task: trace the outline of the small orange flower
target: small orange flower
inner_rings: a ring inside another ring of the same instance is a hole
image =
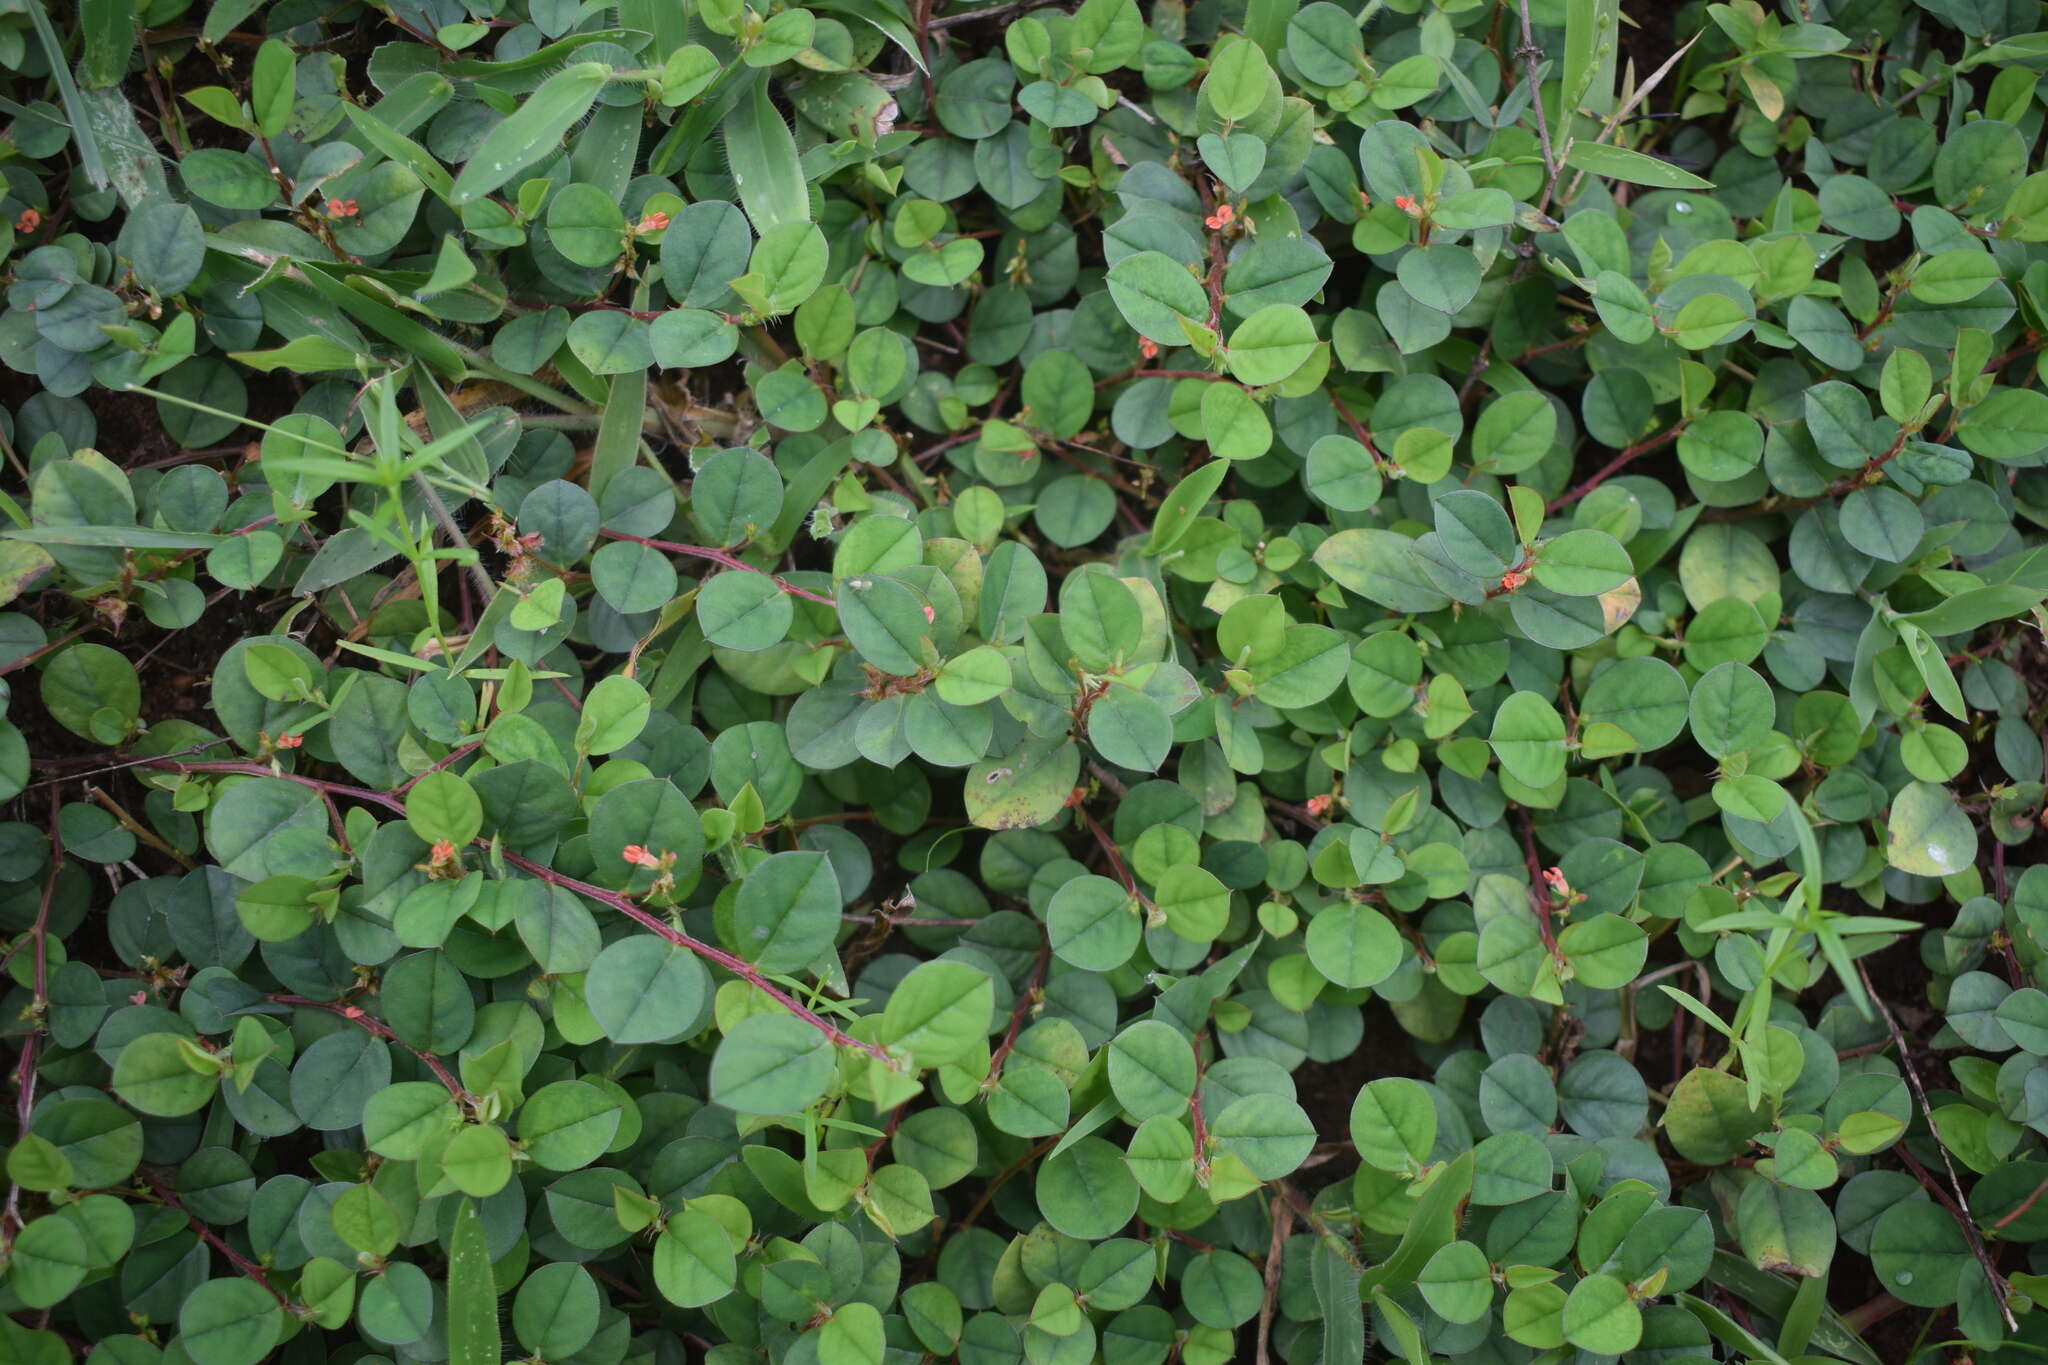
[[[928,623],[935,623],[936,616],[935,609],[931,606],[927,604],[922,607],[922,611]]]
[[[18,216],[15,221],[15,229],[24,234],[33,232],[41,225],[42,217],[39,211],[33,208],[26,208]]]
[[[1421,217],[1421,211],[1415,198],[1407,195],[1400,195],[1395,197],[1394,202],[1397,208],[1412,217]]]
[[[455,842],[443,839],[435,842],[431,847],[427,861],[415,865],[415,869],[424,873],[431,880],[459,880],[468,873]]]
[[[1160,349],[1157,343],[1148,338],[1141,338],[1140,345],[1140,353],[1143,359],[1149,361],[1157,358]]]
[[[1528,581],[1529,575],[1519,570],[1510,569],[1501,576],[1500,587],[1501,592],[1514,592],[1524,585]]]
[[[631,865],[651,869],[658,869],[661,865],[661,859],[643,846],[635,844],[624,847],[621,852],[622,859]]]
[[[1570,895],[1570,888],[1561,868],[1551,867],[1543,870],[1542,875],[1544,881],[1554,895],[1561,897]]]
[[[1369,210],[1371,206],[1371,196],[1365,191],[1360,189],[1359,193],[1360,207],[1361,211]]]
[[[1320,794],[1309,797],[1306,803],[1306,807],[1311,814],[1320,817],[1326,814],[1333,804],[1333,797],[1327,794]]]
[[[1205,220],[1207,226],[1212,230],[1219,230],[1227,226],[1234,221],[1236,215],[1233,207],[1226,203],[1217,207],[1216,212]]]
[[[337,219],[344,219],[357,216],[359,212],[359,203],[351,199],[330,199],[326,201],[325,209],[328,216]]]
[[[280,749],[292,749],[301,747],[304,741],[302,735],[296,734],[282,734],[275,740],[274,747]]]
[[[146,990],[138,990],[128,997],[130,1003],[138,1006],[146,1004],[148,1000],[148,995]]]
[[[635,231],[641,233],[658,231],[666,228],[672,220],[667,212],[656,211],[648,214],[636,225]]]

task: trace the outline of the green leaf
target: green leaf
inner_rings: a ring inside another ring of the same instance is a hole
[[[1255,312],[1230,333],[1227,353],[1230,372],[1244,383],[1257,387],[1279,382],[1301,367],[1314,352],[1318,342],[1313,324],[1302,308],[1274,303]]]
[[[1127,323],[1143,337],[1164,346],[1183,345],[1186,341],[1182,323],[1206,322],[1209,308],[1201,283],[1185,266],[1158,251],[1139,251],[1113,264],[1106,279],[1113,302]]]
[[[1255,43],[1228,42],[1219,45],[1201,88],[1202,95],[1219,117],[1227,121],[1242,120],[1256,112],[1265,97],[1272,74],[1265,55]]]
[[[580,1265],[557,1263],[540,1266],[520,1286],[512,1308],[512,1327],[519,1342],[537,1356],[556,1359],[573,1354],[588,1344],[600,1326],[602,1298],[596,1282],[589,1271]]]
[[[686,1208],[667,1220],[654,1246],[653,1279],[662,1296],[679,1307],[695,1308],[719,1301],[732,1291],[738,1274],[732,1244],[723,1226],[707,1214]]]
[[[1142,934],[1135,898],[1118,883],[1103,877],[1082,875],[1066,882],[1054,892],[1045,915],[1051,951],[1064,962],[1086,971],[1107,972],[1123,965],[1137,948]]]
[[[537,1166],[549,1170],[574,1170],[589,1164],[608,1149],[618,1131],[621,1119],[621,1104],[613,1095],[580,1081],[566,1080],[548,1084],[529,1097],[519,1114],[518,1134],[522,1149]]]
[[[922,594],[898,579],[877,575],[861,574],[839,580],[834,591],[842,627],[861,657],[883,672],[901,676],[915,675],[923,666],[925,653],[931,646],[935,616],[925,615],[933,610]]]
[[[1483,1251],[1471,1242],[1453,1241],[1440,1248],[1425,1264],[1418,1280],[1420,1292],[1433,1310],[1447,1321],[1461,1325],[1478,1320],[1491,1306],[1494,1290],[1490,1266]]]
[[[275,38],[265,40],[257,51],[250,80],[250,102],[258,132],[267,137],[276,137],[284,131],[291,117],[295,94],[295,59],[289,44]]]
[[[1423,572],[1415,556],[1412,540],[1398,533],[1374,529],[1342,530],[1328,537],[1314,553],[1314,561],[1342,587],[1377,604],[1400,612],[1431,612],[1447,606],[1448,601]]]
[[[1450,244],[1417,248],[1404,254],[1397,264],[1397,277],[1408,294],[1425,307],[1447,315],[1459,313],[1473,300],[1480,285],[1483,271],[1470,249]]]
[[[206,1281],[186,1296],[177,1310],[178,1338],[197,1365],[255,1365],[274,1348],[284,1329],[284,1317],[278,1301],[255,1281],[238,1277]]]
[[[458,174],[449,195],[449,203],[459,206],[471,203],[500,188],[515,175],[560,148],[564,134],[586,114],[611,75],[611,69],[600,62],[581,62],[568,66],[548,78],[514,112],[489,130]]]
[[[191,1113],[206,1105],[218,1090],[218,1075],[205,1067],[190,1041],[169,1033],[148,1033],[134,1039],[123,1048],[114,1064],[112,1084],[116,1095],[129,1106],[147,1115],[174,1117]]]
[[[1742,1152],[1747,1138],[1767,1127],[1767,1117],[1749,1104],[1745,1083],[1725,1072],[1696,1067],[1685,1075],[1674,1088],[1662,1122],[1676,1151],[1686,1159],[1708,1165],[1724,1165]]]
[[[1887,820],[1886,861],[1892,866],[1918,876],[1939,877],[1961,871],[1975,864],[1978,841],[1972,822],[1946,788],[1931,782],[1910,782],[1894,797]]]
[[[447,1281],[448,1309],[447,1335],[451,1365],[498,1365],[502,1349],[496,1287],[483,1224],[475,1202],[464,1197],[457,1205],[449,1243]]]
[[[1628,1286],[1611,1276],[1594,1274],[1578,1282],[1571,1290],[1564,1305],[1562,1324],[1566,1339],[1574,1346],[1601,1354],[1615,1355],[1634,1350],[1644,1334],[1642,1315],[1631,1296]]]
[[[1195,1054],[1190,1040],[1170,1025],[1155,1019],[1131,1024],[1111,1042],[1108,1053],[1108,1075],[1113,1094],[1133,1122],[1140,1122],[1152,1116],[1183,1113],[1198,1080]]]
[[[637,934],[612,941],[593,960],[585,980],[585,996],[591,1012],[606,1036],[622,1046],[666,1041],[684,1033],[699,1017],[711,993],[709,974],[693,953],[651,934]]]
[[[463,778],[445,769],[424,774],[412,787],[405,800],[407,822],[422,840],[429,843],[447,842],[459,849],[475,838],[481,829],[483,814],[481,800]]]
[[[1516,692],[1505,700],[1496,713],[1488,742],[1506,772],[1527,787],[1543,788],[1564,776],[1566,731],[1563,720],[1545,698],[1533,692]]]
[[[1599,530],[1584,529],[1567,532],[1543,543],[1535,554],[1531,572],[1540,585],[1567,597],[1594,597],[1619,587],[1634,576],[1634,568],[1626,550],[1611,536]]]
[[[807,967],[831,946],[838,932],[841,890],[830,863],[821,852],[780,852],[772,854],[745,877],[734,905],[734,920],[744,954],[765,972],[784,973]]]
[[[1084,1137],[1048,1157],[1039,1167],[1034,1187],[1040,1213],[1053,1228],[1071,1237],[1097,1241],[1113,1235],[1127,1223],[1137,1210],[1141,1191],[1120,1150],[1101,1138]]]
[[[960,1058],[987,1039],[994,1009],[994,984],[985,973],[965,963],[935,961],[921,964],[900,982],[890,996],[883,1015],[882,1036],[889,1045],[902,1048],[915,1056],[920,1066],[939,1066]]]
[[[1362,1161],[1375,1169],[1394,1172],[1411,1169],[1427,1158],[1436,1138],[1438,1116],[1427,1092],[1419,1083],[1405,1078],[1389,1077],[1367,1083],[1355,1098],[1349,1119],[1349,1133]]]
[[[1373,987],[1388,979],[1400,965],[1403,955],[1403,939],[1387,917],[1370,907],[1359,905],[1336,905],[1318,912],[1309,922],[1305,943],[1309,958],[1319,972],[1334,985],[1347,988]]]
[[[635,680],[622,674],[616,674],[600,680],[585,697],[576,730],[576,741],[578,749],[593,754],[607,754],[624,747],[638,737],[647,724],[652,709],[648,691]]]
[[[1746,1186],[1738,1207],[1737,1220],[1744,1255],[1759,1269],[1783,1271],[1808,1277],[1824,1274],[1832,1260],[1836,1245],[1835,1219],[1825,1203],[1812,1190],[1793,1188],[1764,1179]]]
[[[834,1056],[828,1040],[815,1028],[784,1014],[758,1014],[743,1020],[726,1032],[712,1061],[710,1078],[712,1100],[740,1113],[798,1114],[823,1094],[834,1070]]]
[[[89,1269],[89,1253],[83,1236],[76,1226],[62,1217],[50,1215],[33,1220],[19,1230],[10,1251],[10,1286],[28,1309],[47,1309],[63,1301],[80,1285]]]
[[[1667,190],[1713,190],[1711,183],[1658,158],[1618,146],[1575,140],[1566,150],[1564,163],[1571,168],[1605,178]]]
[[[777,225],[808,221],[811,217],[810,194],[790,128],[772,102],[766,81],[755,80],[748,92],[734,103],[722,126],[728,158],[737,175],[740,199],[756,232],[765,234]]]

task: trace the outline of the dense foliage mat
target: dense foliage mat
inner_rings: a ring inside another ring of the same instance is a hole
[[[2048,175],[2038,165],[2048,30],[2024,0],[1746,0],[1625,15],[1613,0],[1086,0],[1076,9],[877,0],[431,0],[374,7],[309,0],[1,3],[0,387],[0,936],[11,1087],[0,1220],[0,1360],[30,1364],[742,1365],[1585,1362],[2037,1360],[2048,1329],[2048,859],[2041,858],[2048,577]]]

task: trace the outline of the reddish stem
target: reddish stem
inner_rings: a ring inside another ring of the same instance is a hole
[[[992,1178],[955,1227],[956,1233],[972,1226],[1002,1186],[1021,1170],[1034,1163],[1062,1139],[1063,1134],[1056,1134],[1044,1139]]]
[[[507,850],[501,854],[505,861],[553,884],[613,908],[659,936],[728,971],[776,1001],[796,1017],[822,1032],[833,1045],[859,1050],[885,1062],[891,1060],[885,1048],[853,1036],[795,1000],[791,995],[768,982],[752,964],[688,935],[621,894],[564,875]]]
[[[936,103],[935,86],[930,69],[929,40],[929,30],[932,17],[933,0],[917,0],[914,15],[914,35],[919,59],[918,64],[923,88],[925,112],[929,117]]]
[[[1846,493],[1874,483],[1878,472],[1902,451],[1909,434],[1902,429],[1890,447],[1878,456],[1873,457],[1855,472],[1837,479],[1816,496],[1782,499],[1769,499],[1748,508],[1714,508],[1700,518],[1706,522],[1729,522],[1772,513],[1787,513],[1836,498]]]
[[[729,552],[709,547],[645,538],[605,528],[600,534],[609,539],[632,542],[674,554],[679,554],[720,564],[726,567],[769,577],[783,592],[828,606],[836,606],[834,599],[822,596],[791,584],[780,578],[745,562]]]
[[[1546,505],[1546,513],[1575,503],[1640,456],[1662,447],[1677,438],[1686,426],[1682,421],[1658,435],[1627,447],[1580,485]]]
[[[1097,382],[1095,387],[1099,389],[1134,379],[1148,378],[1213,380],[1223,377],[1213,371],[1139,368]]]
[[[601,299],[563,302],[551,302],[523,299],[512,299],[507,301],[512,308],[527,312],[541,312],[553,308],[560,308],[572,312],[594,312],[598,311],[617,312],[642,321],[650,321],[662,317],[664,313],[657,311],[637,311],[627,306],[609,302]]]
[[[184,1216],[192,1230],[209,1245],[219,1252],[240,1272],[257,1283],[275,1298],[281,1307],[291,1311],[291,1301],[270,1282],[262,1268],[229,1245],[209,1226],[184,1208],[173,1190],[151,1171],[143,1170],[143,1177],[164,1204]]]
[[[473,1098],[438,1057],[404,1042],[387,1023],[370,1015],[360,1007],[343,1002],[328,1002],[290,994],[269,994],[265,998],[279,1004],[325,1011],[347,1020],[377,1037],[405,1048],[424,1064],[459,1102],[465,1102]]]
[[[2048,1194],[2048,1180],[2044,1180],[2017,1206],[2009,1212],[1996,1220],[1992,1225],[1994,1230],[2001,1229],[2016,1221],[2025,1214],[2041,1199]]]
[[[1041,942],[1034,969],[1024,989],[1019,994],[1004,1039],[992,1057],[983,1090],[993,1088],[999,1081],[1004,1064],[1014,1047],[1023,1025],[1038,997],[1049,966],[1050,952],[1049,943]]]
[[[979,428],[955,434],[919,452],[911,457],[913,462],[920,466],[927,466],[945,451],[979,438],[980,433]]]
[[[482,740],[474,740],[460,746],[422,772],[409,779],[394,790],[394,794],[403,795],[428,774],[442,770],[459,761],[482,746]]]
[[[1205,1033],[1197,1033],[1191,1041],[1196,1065],[1196,1079],[1194,1088],[1189,1097],[1189,1110],[1194,1146],[1194,1161],[1197,1178],[1205,1187],[1211,1170],[1208,1154],[1209,1136],[1201,1098],[1201,1086],[1207,1068],[1203,1052]]]
[[[866,1148],[866,1155],[871,1165],[876,1156],[894,1137],[908,1109],[908,1101],[892,1109],[881,1136]]]
[[[613,908],[666,940],[734,974],[774,1000],[798,1018],[822,1032],[833,1045],[858,1049],[880,1060],[891,1061],[889,1052],[880,1046],[852,1036],[767,981],[752,964],[686,934],[623,895],[564,875],[507,850],[502,859],[548,882]],[[228,761],[185,765],[171,760],[157,760],[153,765],[177,771],[226,772],[280,778],[323,791],[345,796],[403,813],[404,803],[388,794],[289,773],[276,772],[258,763]],[[488,845],[482,839],[475,841],[480,848]]]
[[[50,864],[30,934],[33,951],[33,1000],[17,1072],[17,1134],[28,1135],[34,1104],[38,1045],[47,1017],[47,926],[57,881],[63,865],[63,845],[58,819],[60,804],[54,788],[49,799]],[[0,1219],[0,1234],[11,1243],[10,1230],[22,1224],[19,1214],[20,1187],[11,1181],[3,1215]]]
[[[1384,463],[1384,457],[1378,452],[1370,432],[1358,418],[1353,415],[1345,404],[1332,393],[1331,398],[1333,406],[1343,420],[1351,429],[1355,437],[1367,450],[1377,463]]]
[[[163,758],[144,765],[182,772],[208,772],[282,778],[324,793],[355,798],[403,814],[404,802],[388,794],[346,784],[327,781],[289,772],[279,772],[266,765],[250,761],[225,760],[188,763]]]
[[[1532,820],[1526,809],[1517,808],[1524,843],[1526,860],[1531,882],[1530,897],[1542,939],[1553,960],[1561,956],[1551,926],[1551,899],[1534,839]]]
[[[26,666],[55,651],[86,633],[87,627],[81,627],[12,662],[0,667],[0,676]]]
[[[1130,894],[1134,896],[1139,895],[1134,878],[1124,863],[1113,841],[1101,825],[1085,808],[1077,806],[1075,809],[1105,854],[1112,869]]]

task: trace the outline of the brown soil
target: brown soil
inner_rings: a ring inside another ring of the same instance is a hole
[[[1638,86],[1660,67],[1680,44],[1674,30],[1678,7],[1670,4],[1624,6],[1621,26],[1622,74],[1626,74],[1627,65],[1632,62]],[[1664,108],[1664,100],[1653,101],[1653,107]],[[1696,11],[1696,16],[1701,23],[1706,23],[1704,14]],[[1674,88],[1666,85],[1666,92]]]

